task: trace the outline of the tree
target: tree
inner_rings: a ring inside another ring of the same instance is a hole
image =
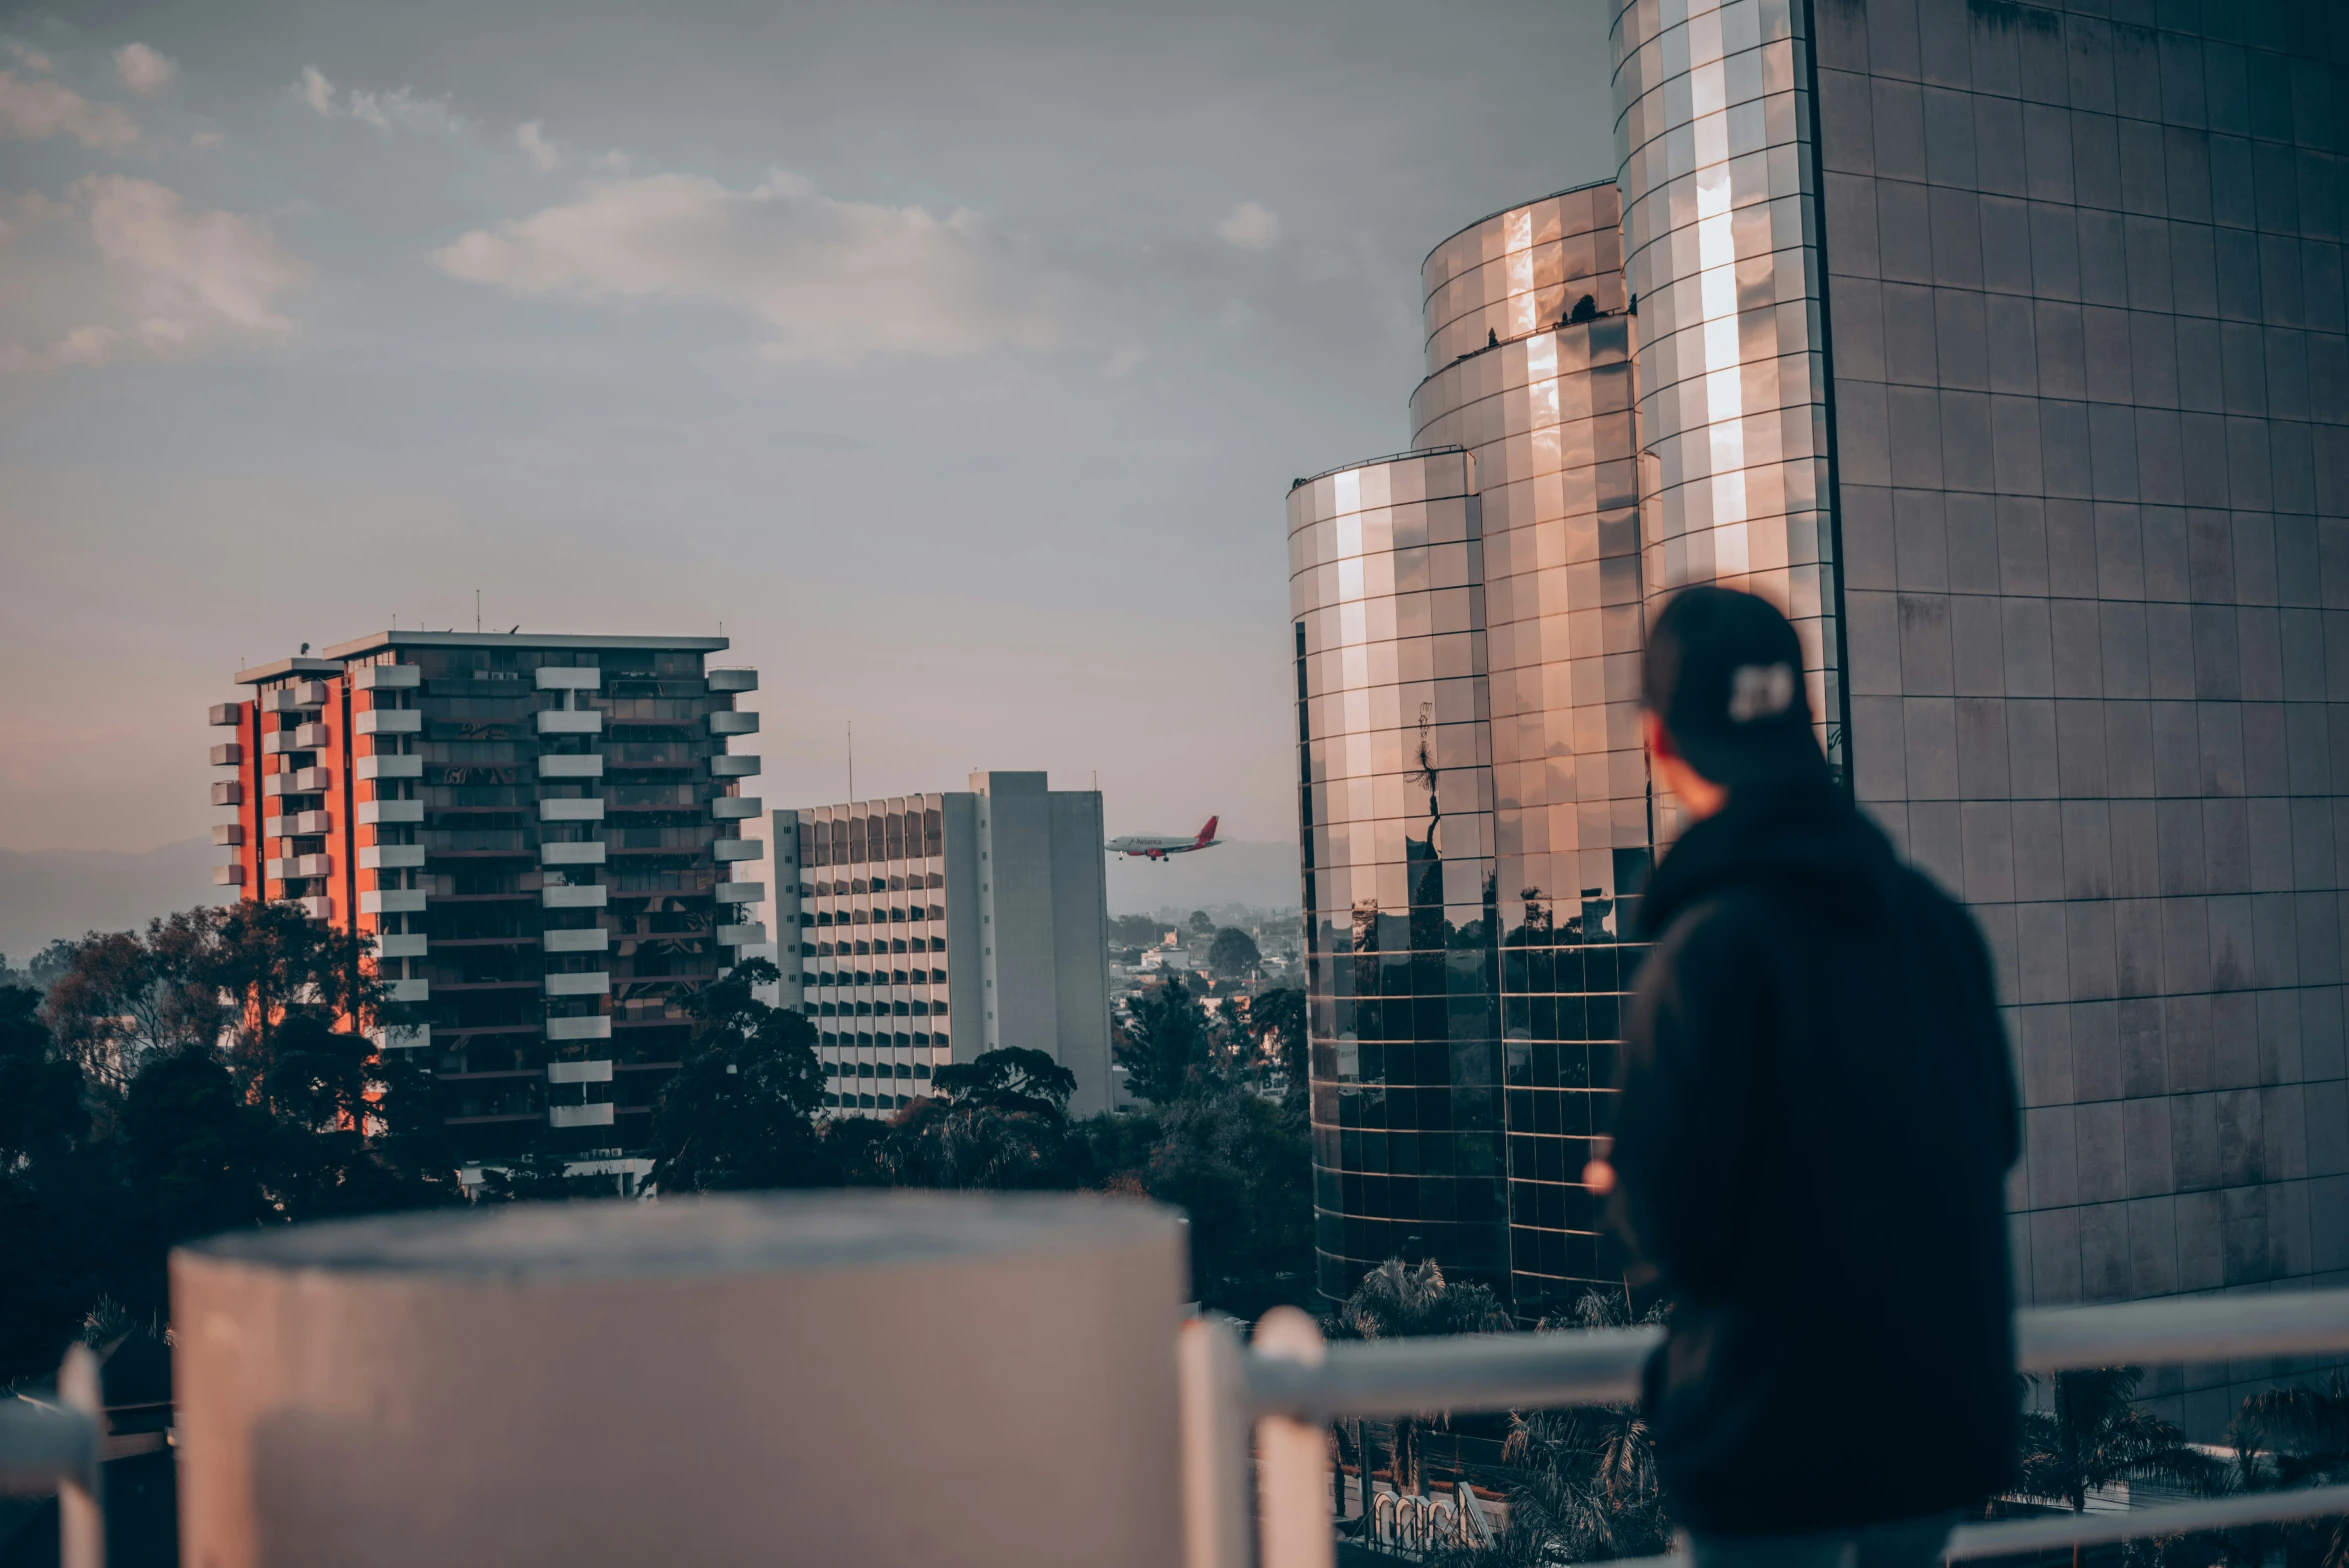
[[[1368,1271],[1356,1288],[1323,1325],[1328,1338],[1365,1340],[1435,1335],[1505,1332],[1515,1325],[1498,1297],[1483,1284],[1451,1284],[1433,1259],[1414,1265],[1393,1257]],[[1422,1456],[1419,1440],[1423,1427],[1448,1425],[1448,1416],[1439,1412],[1420,1412],[1396,1416],[1390,1454],[1390,1474],[1398,1491],[1418,1488]],[[1364,1513],[1369,1512],[1370,1459],[1358,1427],[1354,1445],[1362,1454]]]
[[[682,1067],[660,1092],[653,1118],[658,1155],[650,1180],[664,1190],[718,1191],[823,1185],[824,1154],[812,1121],[824,1093],[814,1027],[799,1012],[771,1007],[755,997],[755,989],[780,980],[774,964],[754,958],[696,992],[690,1004],[694,1022]]]
[[[1148,1197],[1182,1208],[1187,1214],[1193,1288],[1201,1302],[1249,1321],[1278,1304],[1302,1304],[1310,1300],[1313,1223],[1311,1145],[1305,1129],[1286,1118],[1280,1108],[1238,1084],[1220,1084],[1157,1109],[1151,1118],[1120,1117],[1141,1135],[1142,1148],[1122,1165],[1097,1164],[1113,1178],[1128,1174]]]
[[[1309,1106],[1310,1082],[1306,997],[1302,990],[1291,987],[1263,991],[1253,998],[1248,1013],[1249,1028],[1255,1039],[1258,1059],[1271,1069],[1269,1076],[1282,1095],[1284,1111],[1302,1120]]]
[[[2349,1477],[2349,1377],[2336,1370],[2320,1386],[2301,1385],[2266,1390],[2245,1398],[2228,1434],[2236,1455],[2215,1490],[2234,1492],[2341,1482]],[[2349,1518],[2299,1521],[2265,1530],[2228,1532],[2213,1543],[2231,1560],[2264,1561],[2277,1534],[2290,1544],[2287,1561],[2312,1561],[2320,1568],[2349,1568]]]
[[[1195,910],[1188,917],[1187,927],[1192,933],[1202,935],[1211,934],[1215,929],[1214,921],[1205,911]]]
[[[1638,1405],[1624,1404],[1512,1413],[1502,1457],[1516,1472],[1510,1492],[1510,1556],[1533,1563],[1579,1562],[1600,1558],[1657,1555],[1667,1550],[1673,1527],[1662,1493],[1650,1432]],[[1536,1332],[1612,1328],[1663,1321],[1660,1305],[1636,1318],[1621,1292],[1587,1291],[1565,1318],[1542,1320]]]
[[[1217,932],[1210,947],[1208,961],[1214,973],[1229,978],[1240,978],[1257,968],[1261,962],[1261,954],[1256,943],[1248,933],[1236,927],[1225,927]]]
[[[5,954],[0,954],[0,986],[17,986],[31,989],[38,993],[44,992],[69,968],[75,943],[61,938],[52,940],[28,961],[26,968],[20,970],[13,967]]]
[[[1116,1062],[1126,1069],[1128,1088],[1135,1096],[1165,1106],[1196,1090],[1211,1058],[1212,1044],[1208,1021],[1198,998],[1179,975],[1142,991],[1129,1005],[1129,1018],[1115,1045]]]
[[[145,938],[133,932],[90,933],[66,949],[64,967],[49,986],[45,1006],[56,1043],[101,1087],[119,1094],[150,1055],[214,1042],[223,1024],[217,990],[208,981],[206,960],[216,912],[200,909],[150,921]]]
[[[2054,1373],[2050,1411],[2025,1411],[2021,1433],[2018,1495],[2067,1505],[2075,1512],[2085,1512],[2087,1493],[2128,1479],[2164,1480],[2203,1488],[2210,1484],[2214,1461],[2187,1443],[2179,1428],[2133,1403],[2142,1372],[2129,1366]]]
[[[1063,1190],[1077,1187],[1083,1174],[1082,1147],[1073,1142],[1065,1108],[1076,1087],[1076,1076],[1046,1053],[1026,1048],[1002,1048],[939,1070],[933,1081],[940,1095],[920,1098],[894,1119],[880,1154],[881,1167],[893,1185],[953,1189],[1016,1190]]]
[[[1153,916],[1143,915],[1111,916],[1108,922],[1108,936],[1113,943],[1126,946],[1147,947],[1160,945],[1167,928],[1165,923]]]

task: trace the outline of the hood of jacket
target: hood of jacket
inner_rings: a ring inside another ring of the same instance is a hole
[[[1855,808],[1840,786],[1824,776],[1737,789],[1719,812],[1691,826],[1667,853],[1644,892],[1640,920],[1643,937],[1654,941],[1691,902],[1736,885],[1764,885],[1840,923],[1865,921],[1887,908],[1899,861],[1887,836]]]

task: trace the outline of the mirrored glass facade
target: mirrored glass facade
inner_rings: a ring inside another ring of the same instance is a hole
[[[1316,1176],[1318,1289],[1342,1297],[1366,1269],[1389,1257],[1438,1258],[1456,1275],[1506,1289],[1509,1269],[1496,986],[1493,800],[1479,512],[1472,458],[1458,447],[1394,457],[1296,482],[1288,498]]]
[[[1416,442],[1466,447],[1479,485],[1489,688],[1512,1297],[1524,1316],[1570,1302],[1613,1271],[1601,1258],[1593,1197],[1580,1183],[1592,1135],[1604,1132],[1621,1000],[1637,960],[1625,944],[1649,864],[1650,810],[1637,707],[1643,602],[1632,356],[1634,337],[1623,274],[1618,190],[1610,183],[1560,193],[1486,218],[1439,244],[1423,265],[1429,373],[1412,400]]]

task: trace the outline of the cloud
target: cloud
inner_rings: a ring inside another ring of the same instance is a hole
[[[15,204],[22,226],[48,228],[59,242],[18,270],[22,288],[10,297],[35,343],[0,341],[0,370],[33,370],[65,365],[94,366],[133,357],[177,359],[240,337],[283,337],[294,325],[277,310],[277,296],[311,276],[308,266],[281,247],[263,222],[224,211],[190,209],[176,192],[152,181],[120,176],[89,176],[74,184],[63,203],[30,196]]]
[[[1036,276],[1007,257],[973,214],[959,211],[941,220],[923,209],[830,199],[799,177],[778,173],[753,189],[737,192],[705,177],[663,174],[592,184],[580,200],[461,237],[432,258],[450,276],[519,294],[580,300],[655,299],[708,301],[751,317],[775,334],[761,350],[771,358],[847,363],[874,357],[949,357],[1006,345],[1041,346],[1054,340],[1055,326]]]
[[[1104,366],[1104,376],[1115,379],[1130,375],[1147,357],[1147,351],[1138,345],[1128,344],[1116,350]]]
[[[1277,241],[1279,230],[1279,219],[1274,212],[1253,201],[1246,201],[1237,206],[1217,224],[1215,232],[1227,242],[1239,248],[1257,250],[1268,248]]]
[[[95,149],[126,146],[139,140],[139,127],[127,114],[112,105],[92,104],[66,86],[53,81],[20,78],[8,71],[0,71],[0,134],[38,141],[62,132]]]
[[[397,129],[452,136],[466,129],[465,119],[453,110],[449,97],[432,98],[419,96],[412,87],[405,86],[387,91],[338,90],[316,66],[305,65],[293,92],[316,113],[327,118],[346,117],[387,132]]]
[[[556,149],[543,135],[542,121],[525,122],[517,128],[515,138],[517,144],[541,173],[551,172],[560,160]]]
[[[44,53],[18,40],[11,39],[6,41],[6,47],[26,68],[38,74],[48,74],[54,70],[53,60]]]
[[[114,56],[118,75],[124,84],[139,95],[150,97],[161,91],[177,71],[176,62],[144,43],[134,42],[123,46]]]

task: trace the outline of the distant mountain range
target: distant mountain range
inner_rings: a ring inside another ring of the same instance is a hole
[[[1180,910],[1231,905],[1292,911],[1301,905],[1299,846],[1295,842],[1227,841],[1205,850],[1177,855],[1158,862],[1121,856],[1110,857],[1107,878],[1107,903],[1111,914],[1156,914],[1170,908]]]
[[[101,850],[0,851],[0,952],[20,967],[53,938],[78,936],[89,930],[110,931],[143,927],[149,918],[202,904],[219,903],[228,891],[211,883],[215,851],[208,838],[194,837],[142,853]]]

